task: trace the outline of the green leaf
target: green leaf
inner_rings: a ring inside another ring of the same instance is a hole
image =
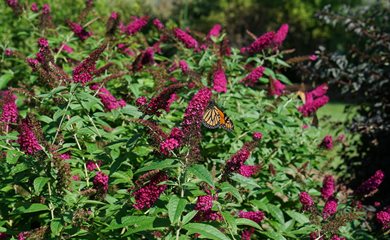
[[[33,184],[34,188],[36,194],[39,195],[45,185],[46,185],[50,178],[44,177],[38,177],[34,180]]]
[[[289,210],[285,212],[290,216],[290,217],[298,222],[298,223],[303,224],[310,222],[308,217],[307,217],[303,214],[295,211]]]
[[[193,234],[197,233],[201,235],[201,237],[205,237],[209,239],[220,240],[228,240],[230,239],[216,228],[210,225],[199,223],[191,223],[186,225],[183,228],[187,230],[188,232],[188,234]]]
[[[236,224],[239,225],[244,225],[253,227],[257,229],[260,229],[261,231],[261,228],[259,224],[251,220],[244,218],[239,218],[237,219],[236,220]]]
[[[23,154],[22,152],[15,150],[9,150],[7,153],[6,158],[6,162],[9,164],[16,164],[16,163],[21,155]]]
[[[18,164],[14,167],[12,169],[10,173],[11,176],[24,171],[30,168],[24,163],[20,163]]]
[[[254,188],[260,188],[260,187],[256,182],[254,179],[245,177],[239,174],[236,174],[236,173],[230,178],[233,180],[244,185],[244,186],[249,187],[253,189]]]
[[[54,219],[56,220],[52,220],[50,224],[51,231],[54,236],[59,236],[60,233],[63,227],[63,226],[60,220],[58,219]]]
[[[64,126],[64,129],[66,129],[74,123],[79,122],[81,122],[82,124],[83,120],[81,117],[77,116],[73,116],[72,118],[68,120]]]
[[[178,164],[174,164],[175,160],[173,159],[169,159],[159,162],[153,162],[149,165],[141,168],[136,171],[135,174],[139,173],[156,169],[160,169],[159,170],[167,168],[173,168],[178,166]]]
[[[228,226],[234,234],[237,234],[237,228],[236,219],[232,216],[230,212],[222,212],[223,217],[227,223],[228,225]]]
[[[227,193],[231,194],[240,202],[244,201],[243,200],[241,196],[241,195],[237,189],[238,188],[236,188],[230,184],[226,182],[224,182],[221,186],[222,193],[226,192]]]
[[[13,214],[23,214],[37,212],[44,211],[48,211],[49,209],[46,205],[42,204],[35,203],[31,204],[27,204],[19,207],[15,210]]]
[[[2,89],[6,88],[9,81],[13,78],[14,74],[11,70],[6,71],[4,74],[3,73],[0,77],[0,89]]]
[[[261,233],[267,236],[272,239],[277,240],[286,240],[286,239],[282,234],[277,232],[268,231],[266,232]]]
[[[269,212],[278,222],[283,224],[285,222],[283,213],[278,206],[276,206],[271,204],[269,205],[268,206],[268,210]]]
[[[182,220],[182,224],[184,225],[191,221],[195,215],[196,215],[198,211],[194,210],[190,212],[184,216],[183,216]]]
[[[180,217],[185,208],[186,204],[186,200],[185,199],[181,199],[176,196],[172,196],[169,201],[167,205],[168,213],[169,218],[172,224],[176,223]]]
[[[203,165],[193,165],[187,170],[193,174],[201,180],[207,183],[211,186],[215,186],[214,185],[211,174],[209,172]]]

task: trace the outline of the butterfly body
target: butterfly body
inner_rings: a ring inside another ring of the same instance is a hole
[[[231,120],[214,102],[215,101],[211,101],[209,105],[205,111],[203,116],[203,120],[202,122],[204,126],[211,129],[222,128],[228,131],[232,131],[234,128],[233,122]]]

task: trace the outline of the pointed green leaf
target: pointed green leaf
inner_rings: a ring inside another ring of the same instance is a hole
[[[34,181],[33,183],[35,192],[38,196],[42,190],[49,180],[49,178],[45,177],[37,177]]]
[[[218,240],[229,240],[229,238],[216,228],[210,225],[199,223],[192,223],[185,225],[183,228],[187,230],[188,232],[188,234],[193,234],[197,233],[201,235],[201,237],[205,237],[209,239]]]
[[[207,169],[202,165],[192,165],[188,170],[198,178],[203,181],[207,183],[211,186],[214,186],[213,180],[211,175]]]
[[[169,201],[167,205],[168,213],[169,218],[172,224],[176,223],[180,217],[185,208],[186,204],[186,200],[185,199],[181,199],[176,196],[172,196]]]

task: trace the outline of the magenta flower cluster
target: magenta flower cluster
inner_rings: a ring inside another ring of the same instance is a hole
[[[328,199],[334,194],[335,190],[335,181],[333,177],[334,176],[328,175],[324,177],[323,184],[321,191],[321,196],[322,194],[323,199],[327,200]]]
[[[42,14],[47,15],[49,15],[51,12],[51,8],[49,4],[43,4],[42,9]]]
[[[365,195],[377,190],[377,189],[383,181],[385,176],[382,170],[377,170],[374,175],[369,178],[369,179],[365,181],[357,188],[356,193],[360,195]]]
[[[184,114],[184,118],[182,122],[182,129],[184,136],[188,137],[194,135],[200,134],[201,122],[202,122],[203,114],[207,107],[210,101],[212,94],[211,90],[208,88],[202,88],[196,93],[190,101],[186,109]]]
[[[96,169],[98,169],[98,167],[100,167],[102,162],[100,161],[95,162],[90,160],[88,162],[87,160],[86,167],[88,171],[92,171]]]
[[[107,111],[111,111],[115,109],[121,108],[125,106],[126,106],[126,102],[122,99],[121,100],[117,100],[106,88],[102,87],[101,88],[99,84],[94,84],[90,86],[90,89],[93,90],[98,91],[98,93],[97,95],[100,99],[104,106]]]
[[[176,127],[172,129],[170,134],[168,138],[161,142],[160,147],[160,152],[165,155],[169,155],[169,152],[172,151],[180,146],[184,135],[183,136],[183,132],[178,128]]]
[[[257,223],[259,223],[264,219],[265,215],[262,211],[240,211],[239,213],[239,217],[249,219]]]
[[[268,48],[277,48],[281,46],[285,39],[287,35],[289,27],[288,24],[282,24],[282,25],[275,34],[273,31],[265,33],[256,39],[252,44],[247,47],[245,47],[241,48],[241,53],[243,53],[247,52],[250,54],[254,54],[262,51]]]
[[[329,198],[325,204],[322,214],[324,220],[325,220],[331,216],[333,216],[337,211],[338,203],[336,199],[332,197],[330,198]]]
[[[276,47],[281,46],[285,39],[287,35],[289,28],[288,24],[282,24],[280,28],[278,30],[274,36],[273,43]]]
[[[162,112],[159,110],[164,110],[169,113],[171,104],[178,98],[176,92],[184,86],[184,85],[179,83],[177,84],[173,84],[167,87],[161,91],[158,95],[154,97],[149,101],[148,101],[146,97],[141,97],[136,100],[136,104],[142,112],[149,115],[153,115],[160,116]]]
[[[83,41],[87,39],[93,35],[91,34],[93,33],[89,32],[79,24],[74,22],[68,21],[68,25],[76,36],[82,41]]]
[[[18,111],[17,106],[15,102],[17,98],[16,97],[11,91],[2,91],[1,93],[0,91],[0,95],[1,103],[0,101],[2,112],[0,118],[0,122],[5,123],[6,127],[10,123],[16,123],[18,118]]]
[[[189,71],[189,67],[186,61],[184,60],[180,60],[179,62],[179,66],[181,70],[184,74],[187,74]]]
[[[380,211],[376,213],[376,218],[377,220],[381,225],[383,229],[390,229],[390,208],[387,208],[386,210]]]
[[[93,184],[94,188],[95,189],[100,192],[105,193],[107,192],[108,188],[109,177],[105,174],[103,172],[99,171],[100,172],[97,172],[93,180]]]
[[[333,140],[332,136],[328,135],[326,135],[323,139],[320,145],[322,147],[328,150],[331,150],[333,147]]]
[[[186,48],[193,49],[198,49],[198,43],[191,35],[179,28],[174,28],[176,29],[173,29],[174,36],[181,42],[185,45]]]
[[[159,30],[161,30],[165,28],[164,24],[158,19],[156,17],[152,22],[155,27]]]
[[[222,26],[219,24],[215,24],[210,30],[208,34],[207,33],[207,38],[210,39],[212,37],[217,37],[219,36],[222,29]]]
[[[279,80],[275,79],[270,79],[270,83],[269,94],[271,96],[278,96],[282,95],[285,89],[285,85],[280,82]]]
[[[64,51],[68,53],[72,53],[74,51],[73,48],[68,45],[64,43],[61,45],[61,47],[63,50]]]
[[[209,195],[199,196],[197,200],[197,202],[194,209],[198,211],[198,212],[194,218],[194,221],[198,222],[207,221],[220,221],[222,220],[222,216],[218,211],[214,211],[212,210],[213,202],[213,197],[210,193]]]
[[[325,95],[327,92],[328,88],[327,84],[322,84],[310,92],[309,92],[305,94],[306,102],[301,106],[297,109],[306,117],[309,116],[316,112],[319,108],[325,105],[329,101],[329,97]]]
[[[42,150],[42,148],[39,143],[37,138],[33,130],[33,127],[29,120],[30,119],[24,119],[19,126],[19,135],[17,141],[19,144],[22,151],[29,155],[32,155],[41,150]]]
[[[256,140],[261,140],[263,136],[261,132],[254,132],[253,135],[253,139]]]
[[[303,209],[306,210],[310,209],[314,204],[314,202],[311,197],[307,192],[301,192],[299,196],[299,199],[302,205],[303,205]]]
[[[133,17],[133,21],[128,24],[124,29],[125,30],[124,32],[129,35],[133,35],[138,32],[145,26],[147,25],[149,18],[148,16],[144,16],[139,18],[137,17]]]
[[[260,167],[259,166],[247,165],[243,165],[239,168],[238,173],[241,175],[245,177],[252,177],[250,176],[257,174],[260,169]]]
[[[206,195],[202,196],[199,196],[198,198],[194,209],[200,211],[207,211],[212,209],[213,201],[213,196],[211,195]]]
[[[214,72],[213,77],[213,90],[220,93],[226,93],[227,89],[227,79],[224,71],[221,66]]]
[[[254,87],[257,82],[263,75],[265,68],[261,66],[260,66],[256,68],[243,79],[240,82],[247,86]]]
[[[168,180],[168,176],[163,172],[159,172],[152,176],[149,182],[145,185],[133,193],[134,198],[135,197],[136,202],[137,203],[133,204],[133,207],[138,210],[142,210],[148,208],[150,208],[158,199],[161,194],[166,190],[167,186],[167,185],[163,184],[159,184],[162,182]]]
[[[246,145],[244,145],[241,149],[232,156],[227,162],[225,168],[225,172],[230,173],[238,172],[245,162],[249,157],[250,156],[250,152]]]
[[[272,46],[275,33],[273,32],[268,32],[264,34],[256,39],[250,46],[241,48],[241,53],[243,53],[247,52],[250,54],[254,54],[259,52],[271,46]]]
[[[172,151],[178,147],[179,147],[180,144],[179,143],[176,139],[172,138],[169,138],[160,143],[160,152],[165,155],[169,155],[170,151]]]

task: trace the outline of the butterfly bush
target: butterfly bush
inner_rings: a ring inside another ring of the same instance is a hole
[[[385,202],[375,203],[374,196],[382,192],[385,171],[380,170],[358,187],[343,181],[340,165],[343,148],[349,144],[350,138],[346,129],[338,129],[322,140],[322,118],[318,127],[312,125],[312,118],[318,109],[329,101],[327,84],[320,84],[305,93],[304,99],[299,100],[285,75],[288,67],[295,67],[289,60],[291,52],[283,50],[291,23],[260,35],[254,40],[237,45],[227,33],[230,27],[215,22],[207,33],[202,33],[185,27],[179,28],[177,23],[145,15],[129,17],[130,12],[121,12],[110,5],[104,6],[89,0],[65,16],[66,3],[36,4],[8,0],[0,12],[5,19],[2,33],[9,42],[1,51],[2,61],[0,103],[0,196],[2,207],[0,214],[0,239],[61,239],[69,237],[87,239],[211,238],[216,239],[344,239],[362,232],[381,238],[389,227],[389,212]],[[25,31],[25,26],[31,26],[31,34],[18,36]],[[204,112],[217,109],[207,119]],[[345,134],[342,140],[330,137]],[[138,12],[135,7],[130,14]]]
[[[20,146],[20,149],[24,152],[29,155],[32,155],[43,149],[42,148],[41,145],[40,145],[35,132],[33,131],[35,128],[29,118],[27,118],[22,120],[18,127],[19,129],[18,128],[19,135],[17,141]]]
[[[323,181],[323,185],[321,189],[321,196],[326,200],[334,194],[335,190],[335,181],[333,177],[334,176],[328,175],[324,177]]]

